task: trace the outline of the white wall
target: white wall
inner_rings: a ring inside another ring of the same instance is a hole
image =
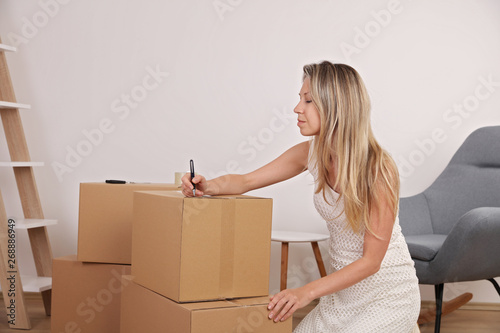
[[[35,171],[46,216],[59,219],[59,226],[49,227],[54,256],[76,253],[79,183],[113,178],[134,181],[173,182],[174,172],[187,170],[189,158],[193,158],[200,173],[211,176],[224,172],[247,172],[265,164],[291,146],[303,140],[296,127],[292,111],[300,88],[301,69],[304,64],[325,59],[350,64],[359,70],[367,85],[373,102],[373,128],[381,143],[392,153],[402,170],[402,196],[416,194],[431,184],[469,133],[480,127],[500,124],[500,4],[496,1],[342,1],[326,0],[304,1],[209,0],[201,1],[98,1],[41,0],[39,1],[0,1],[0,33],[4,43],[18,45],[18,53],[7,55],[18,101],[32,104],[32,111],[23,111],[23,120],[33,161],[46,161],[46,166]],[[312,205],[312,181],[309,175],[300,177],[253,193],[274,198],[274,228],[323,232],[327,229]],[[317,277],[317,273],[311,265],[312,253],[307,245],[296,245],[291,250],[290,286],[296,286]],[[445,299],[465,290],[474,292],[476,302],[500,302],[490,285],[484,282],[449,285]],[[2,190],[9,216],[21,216],[21,211],[15,190],[12,170],[0,170]],[[271,291],[279,286],[279,248],[275,243],[272,253]],[[27,236],[19,235],[23,273],[34,271],[27,250]],[[0,141],[0,161],[9,159],[5,141]],[[432,287],[423,287],[423,299],[433,299]],[[441,141],[429,143],[435,130],[441,133]],[[494,81],[489,88],[479,88],[484,80]],[[84,136],[86,131],[94,134],[92,143]],[[95,130],[100,127],[105,133],[100,138]],[[78,151],[86,156],[76,156],[67,152]],[[455,111],[465,104],[462,116]],[[476,89],[480,89],[480,99],[475,98]],[[149,73],[157,71],[156,80]]]

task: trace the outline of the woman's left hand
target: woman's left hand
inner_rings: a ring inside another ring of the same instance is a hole
[[[304,307],[309,304],[312,300],[310,294],[304,285],[304,287],[293,289],[287,289],[282,291],[277,294],[270,297],[270,301],[268,307],[268,311],[270,309],[269,318],[276,322],[285,320],[292,316],[295,311],[300,308]]]

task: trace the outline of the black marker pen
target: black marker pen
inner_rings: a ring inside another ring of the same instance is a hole
[[[192,159],[190,161],[190,168],[191,178],[191,182],[193,185],[193,197],[195,197],[196,187],[194,183],[193,184],[192,180],[195,176],[194,163]]]

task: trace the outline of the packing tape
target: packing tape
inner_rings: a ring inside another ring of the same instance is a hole
[[[224,200],[223,198],[221,208],[221,235],[220,258],[219,290],[221,298],[227,298],[228,295],[232,295],[233,291],[234,265],[235,228],[234,224],[235,218],[235,212],[236,200]]]
[[[174,184],[178,186],[181,186],[182,184],[182,182],[181,178],[187,173],[185,172],[175,172],[174,177]]]

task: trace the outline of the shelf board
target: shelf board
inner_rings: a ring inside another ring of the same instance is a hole
[[[34,228],[47,226],[51,225],[55,225],[57,224],[57,220],[53,219],[15,219],[16,224],[15,225],[16,229],[30,229]]]
[[[31,106],[27,104],[13,103],[12,102],[0,101],[0,109],[31,109]]]
[[[17,51],[17,48],[15,47],[4,44],[1,44],[0,42],[0,51],[4,51],[15,52]]]
[[[25,276],[21,275],[21,281],[23,285],[23,291],[28,292],[40,292],[52,289],[52,277]]]
[[[23,287],[23,291],[26,292],[30,292],[39,293],[48,290],[52,289],[52,277],[41,277],[35,276],[21,275],[21,282]]]
[[[33,162],[29,161],[31,162],[0,162],[0,167],[31,167],[44,166],[44,162]]]

